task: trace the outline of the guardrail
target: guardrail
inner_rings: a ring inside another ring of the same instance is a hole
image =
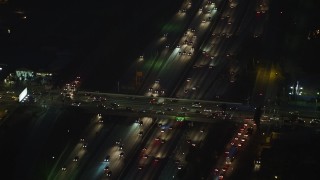
[[[99,95],[103,96],[126,97],[147,99],[154,98],[156,99],[163,98],[166,100],[173,101],[182,101],[206,103],[219,104],[233,105],[244,106],[242,103],[235,102],[219,101],[202,100],[192,99],[177,98],[163,97],[152,97],[140,95],[121,94],[112,93],[98,92],[82,91],[78,91],[77,94],[83,94]]]

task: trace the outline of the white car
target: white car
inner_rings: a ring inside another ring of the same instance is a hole
[[[82,104],[79,102],[74,102],[70,105],[75,106],[80,106]]]

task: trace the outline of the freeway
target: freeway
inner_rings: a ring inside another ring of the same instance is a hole
[[[61,151],[52,153],[53,164],[46,179],[167,179],[178,176],[196,179],[204,178],[207,174],[207,168],[212,166],[212,161],[216,159],[217,176],[225,175],[229,176],[230,171],[225,169],[226,160],[223,153],[217,151],[234,135],[226,147],[227,153],[234,152],[231,147],[236,143],[238,148],[244,149],[247,136],[240,131],[247,131],[244,121],[251,121],[254,111],[254,107],[240,103],[217,101],[211,99],[226,99],[235,84],[239,82],[238,78],[249,60],[239,59],[238,55],[243,49],[242,45],[249,37],[258,38],[263,35],[263,27],[266,19],[264,15],[266,9],[265,5],[261,6],[254,1],[218,0],[214,2],[205,0],[195,2],[185,1],[177,13],[161,32],[161,37],[155,40],[133,64],[124,78],[128,81],[137,72],[142,72],[143,76],[137,88],[137,95],[117,94],[79,91],[80,76],[73,82],[65,86],[63,90],[53,90],[45,94],[32,95],[35,100],[35,104],[44,108],[47,114],[32,122],[33,130],[21,147],[33,147],[18,155],[24,161],[18,165],[25,167],[22,171],[21,176],[29,176],[33,157],[37,157],[38,150],[45,142],[57,121],[63,109],[72,107],[79,114],[91,114],[90,118],[80,118],[72,115],[60,121],[73,123],[61,127],[52,134],[61,134],[61,139],[56,138],[54,142],[64,147]],[[269,64],[265,66],[259,66],[252,97],[254,104],[260,106],[264,105],[266,97],[275,96],[277,89],[274,74],[276,68]],[[263,117],[276,119],[270,111],[278,112],[277,116],[288,112],[286,108],[274,107],[264,107],[270,113],[264,113]],[[3,98],[2,102],[14,104],[11,93],[7,93]],[[192,171],[182,172],[188,170],[195,170],[195,164],[200,162],[204,167],[199,174]],[[234,134],[237,123],[243,125],[238,134]],[[86,121],[81,129],[76,129],[82,121]],[[267,121],[266,125],[277,123],[277,121]],[[213,131],[215,140],[210,139]],[[23,105],[29,105],[27,100]],[[207,164],[202,164],[208,159]]]
[[[230,90],[240,74],[244,66],[248,61],[241,62],[237,55],[242,49],[241,44],[249,37],[253,37],[252,34],[256,26],[260,26],[264,19],[255,20],[256,17],[254,13],[259,4],[255,2],[223,1],[215,1],[215,2],[204,0],[194,4],[187,0],[182,7],[169,24],[177,24],[180,34],[175,31],[171,37],[171,32],[161,32],[165,35],[155,42],[150,45],[143,54],[152,54],[152,58],[145,56],[141,56],[138,61],[134,63],[133,68],[127,73],[131,75],[138,71],[142,71],[142,82],[138,92],[139,94],[149,96],[158,96],[175,97],[193,99],[220,99],[227,98],[227,94]],[[158,44],[161,40],[162,45]]]
[[[252,24],[249,20],[252,18],[251,11],[254,7],[253,3],[246,3],[248,2],[239,3],[235,6],[234,1],[231,7],[230,3],[225,3],[222,9],[221,15],[217,17],[217,21],[216,25],[212,27],[211,33],[209,35],[201,46],[202,52],[192,69],[189,72],[189,74],[178,92],[179,96],[197,99],[203,98],[204,99],[217,99],[225,97],[227,92],[232,88],[233,84],[237,81],[237,77],[241,72],[241,64],[245,64],[248,62],[240,62],[237,55],[241,50],[241,45],[249,35],[249,31],[246,31],[246,27]]]

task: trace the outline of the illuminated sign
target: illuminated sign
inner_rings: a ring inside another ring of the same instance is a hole
[[[21,102],[27,95],[27,88],[26,88],[20,93],[19,98],[19,102]]]
[[[177,116],[176,119],[176,121],[184,121],[185,119],[185,117]]]

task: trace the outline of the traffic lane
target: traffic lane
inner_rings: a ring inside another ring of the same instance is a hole
[[[47,174],[46,178],[51,179],[56,178],[57,174],[61,174],[61,168],[65,166],[68,159],[75,148],[78,148],[80,139],[79,137],[82,132],[82,128],[86,128],[90,126],[90,122],[91,114],[81,113],[77,110],[72,108],[67,111],[60,117],[55,117],[57,123],[55,124],[54,135],[52,135],[48,141],[51,144],[47,144],[47,149],[45,152],[46,156],[50,156],[50,160],[46,160],[51,167]],[[77,122],[77,126],[73,125]],[[73,118],[70,118],[71,114]],[[73,114],[76,113],[76,115]]]
[[[270,100],[272,102],[276,102],[277,92],[279,92],[279,87],[281,87],[280,82],[281,84],[281,80],[282,82],[280,75],[278,77],[278,71],[279,73],[278,67],[277,69],[276,65],[272,64],[270,68],[269,73],[268,89],[266,91],[266,97],[268,101],[267,103],[270,104]]]
[[[256,17],[255,25],[253,33],[253,37],[256,38],[260,38],[263,34],[264,30],[263,32],[265,25],[266,27],[266,17],[268,16],[264,15],[257,14]]]
[[[114,104],[118,105],[119,107],[120,108],[131,107],[130,105],[134,106],[138,105],[149,104],[150,99],[143,97],[145,98],[116,98],[112,97],[114,98],[108,98],[108,99],[104,101],[100,101],[88,103],[82,103],[81,100],[80,109],[81,107],[90,106],[96,106],[98,110],[98,108],[104,109],[105,108],[112,108],[116,109],[117,108]]]
[[[171,47],[167,48],[167,49],[171,49],[169,48]],[[170,50],[170,52],[171,52],[171,51]],[[162,68],[161,67],[161,69],[162,69]]]
[[[132,96],[132,95],[119,94],[101,93],[97,95],[102,95],[109,96],[115,99],[115,100],[124,98],[125,99],[124,102],[126,102],[126,101],[131,103],[138,102],[144,102],[144,101],[148,102],[150,101],[150,97],[140,96],[135,96],[137,95]],[[186,99],[182,99],[170,98],[164,97],[165,101],[165,103],[175,103],[173,104],[180,103],[190,103],[190,104],[195,101],[194,100]],[[205,102],[211,104],[221,104],[225,102],[218,101],[214,101],[196,100],[200,102]],[[240,104],[238,103],[232,103],[226,102],[224,103],[231,104]],[[115,102],[117,102],[116,100]],[[90,105],[89,103],[88,105]]]
[[[167,44],[170,44],[170,42],[174,42],[179,36],[180,31],[174,32],[168,32],[167,27],[167,25],[171,24],[174,26],[181,25],[179,26],[184,27],[186,26],[188,21],[191,17],[187,16],[189,15],[184,16],[179,13],[178,11],[178,13],[174,15],[168,23],[163,28],[162,33],[159,39],[150,44],[143,53],[145,57],[141,60],[145,61],[144,59],[149,60],[147,59],[152,58],[148,56],[154,56],[152,55]],[[142,65],[140,64],[144,64],[143,66],[144,72],[151,70],[148,66],[145,66],[149,63],[142,63],[142,62],[138,60],[129,71],[128,75],[136,72],[138,68],[136,68]],[[191,7],[186,3],[188,2],[184,2],[181,6],[182,9],[188,9]]]
[[[186,144],[186,138],[183,134],[182,136],[180,136],[178,141],[173,151],[166,162],[162,171],[161,172],[159,179],[169,179],[173,178],[178,170],[178,166],[185,165],[185,156],[187,151],[181,147]],[[182,123],[181,121],[180,123]]]
[[[149,152],[148,157],[148,159],[150,159],[147,164],[145,163],[145,167],[147,165],[149,169],[145,169],[144,172],[143,177],[146,179],[152,179],[151,175],[152,176],[156,174],[160,165],[167,157],[168,146],[170,146],[170,142],[172,137],[162,135],[158,141],[156,139],[155,141],[152,148],[153,151]],[[165,142],[161,142],[164,138]],[[164,131],[162,134],[165,133]],[[171,132],[166,132],[169,133]],[[147,151],[146,153],[148,153]],[[149,168],[150,167],[152,168]]]
[[[197,95],[198,94],[202,91],[205,90],[208,81],[206,81],[204,74],[207,72],[205,71],[201,72],[197,72],[197,74],[192,77],[192,79],[188,84],[185,90],[184,97],[189,98],[196,98],[194,99],[202,98]],[[213,74],[217,71],[212,71],[211,75],[215,75]],[[181,92],[184,90],[182,89],[179,91]],[[211,76],[211,78],[214,78],[214,76]],[[186,90],[188,91],[185,91]]]
[[[207,82],[203,85],[209,84],[211,83],[207,83],[213,80],[211,79],[212,77],[210,75],[210,80],[209,81],[205,80],[203,80]],[[198,86],[201,87],[202,87],[202,84],[204,83],[200,82],[199,82]],[[199,72],[198,70],[198,74],[202,74]],[[180,91],[182,91],[181,89]],[[214,70],[214,72],[215,72],[215,71]],[[206,79],[207,79],[207,78],[206,77]],[[201,98],[201,97],[200,96],[200,98]]]
[[[102,112],[104,113],[112,115],[118,115],[119,112],[121,112],[123,115],[135,117],[140,117],[145,116],[158,118],[160,117],[172,119],[174,120],[178,116],[184,117],[186,119],[184,120],[196,121],[211,122],[213,123],[220,120],[213,118],[215,117],[210,114],[197,112],[197,111],[192,112],[194,111],[183,112],[179,110],[180,111],[170,111],[166,112],[163,114],[157,114],[158,110],[154,109],[155,110],[147,110],[143,113],[139,112],[120,111],[116,110]],[[245,117],[251,117],[253,113],[250,111],[242,111],[238,113],[234,113],[233,117],[235,117],[235,118],[239,116],[241,117],[246,114],[247,116]],[[159,111],[164,112],[159,107]],[[236,119],[230,119],[230,121],[234,121]],[[92,111],[95,111],[95,108],[93,108]],[[89,109],[86,110],[89,112]],[[179,107],[175,108],[178,109],[178,108]]]
[[[157,125],[158,126],[155,130],[155,136],[153,140],[146,144],[145,148],[147,149],[142,152],[144,153],[143,156],[147,155],[149,157],[157,157],[161,158],[163,156],[160,154],[158,154],[160,145],[162,144],[162,140],[166,140],[168,137],[164,135],[165,128],[163,127],[168,127],[172,126],[172,123],[169,123],[167,119],[161,119]]]
[[[147,72],[147,77],[154,77],[150,75],[149,72],[152,73],[153,71],[157,71],[158,70],[153,68],[155,67],[156,68],[160,65],[156,65],[156,64],[160,64],[164,61],[162,60],[167,58],[165,57],[167,56],[163,56],[168,54],[168,52],[167,48],[164,47],[166,46],[161,47],[157,47],[157,46],[158,45],[153,45],[151,46],[156,46],[151,49],[156,49],[156,51],[151,52],[147,52],[143,53],[146,54],[150,53],[153,57],[155,53],[156,55],[156,56],[152,58],[155,59],[151,66],[150,67],[150,62],[144,62],[146,61],[150,61],[148,57],[146,57],[142,58],[147,60],[142,60],[140,62],[136,62],[138,63],[144,67],[146,68],[142,68],[144,72]],[[167,45],[169,41],[170,43],[170,39],[175,39],[176,37],[169,36],[171,37],[166,36],[163,40],[164,41],[162,44],[166,42]],[[160,52],[160,56],[159,53],[159,49],[163,49]],[[135,70],[136,72],[136,69]]]
[[[253,92],[251,98],[253,100],[252,103],[256,106],[262,106],[264,103],[265,98],[265,94],[267,82],[269,78],[269,75],[268,70],[269,69],[260,67],[258,70],[256,77],[255,83],[254,85]]]
[[[23,150],[17,152],[16,157],[13,161],[18,161],[19,167],[25,167],[23,168],[14,167],[15,171],[20,173],[15,174],[15,178],[23,179],[28,178],[32,178],[36,173],[33,168],[39,166],[36,160],[41,158],[40,156],[41,152],[45,147],[46,142],[53,128],[57,121],[57,117],[61,116],[62,110],[54,108],[50,108],[41,112],[41,116],[37,115],[37,113],[33,113],[33,117],[29,117],[28,121],[31,123],[25,128],[29,130],[19,138],[18,146]],[[36,117],[38,119],[32,119]],[[25,115],[26,117],[29,115]]]
[[[254,3],[249,3],[248,7],[243,18],[242,17],[242,21],[236,34],[236,35],[245,33],[246,34],[251,33],[252,31],[252,29],[256,23],[256,19],[257,19],[255,15],[256,14],[253,14],[251,10],[254,8]]]
[[[213,48],[210,50],[214,52],[208,52],[211,53],[217,58],[226,58],[226,51],[229,47],[231,43],[230,42],[232,38],[226,38],[226,35],[224,34],[214,35],[215,41],[215,47],[211,47]],[[209,41],[207,45],[208,46],[210,47],[211,43]],[[224,26],[223,29],[225,28]]]
[[[162,83],[166,90],[167,89],[168,89],[167,85],[168,81],[167,76],[168,74],[172,76],[170,77],[176,77],[176,76],[182,69],[185,65],[186,61],[189,57],[189,56],[182,55],[178,55],[179,51],[178,47],[177,49],[176,47],[175,50],[174,50],[166,61],[165,65],[162,67],[157,75],[158,78],[160,78],[160,83]]]
[[[224,40],[224,36],[219,33],[218,34],[214,32],[214,33],[211,34],[211,36],[209,36],[209,40],[208,41],[206,44],[204,44],[202,60],[199,59],[198,63],[201,64],[202,64],[208,60],[210,58],[218,56],[219,49],[218,49],[220,45]],[[216,31],[217,27],[213,29]],[[219,25],[220,24],[216,25],[219,26]],[[206,52],[208,53],[203,53]],[[205,56],[208,55],[210,56]]]
[[[194,109],[190,100],[179,100],[179,102],[168,100],[163,102],[168,103],[164,105],[151,105],[150,107],[150,103],[146,104],[145,106],[143,105],[139,105],[140,103],[136,106],[127,106],[131,108],[132,109],[128,110],[127,111],[125,104],[124,104],[117,109],[111,110],[103,109],[105,108],[100,109],[100,113],[115,114],[119,112],[121,112],[128,115],[135,116],[143,115],[150,116],[158,116],[158,111],[159,112],[161,112],[165,114],[170,116],[175,115],[179,115],[179,114],[182,110],[183,107],[189,109],[187,113],[188,115],[195,116],[199,116],[199,117],[203,116],[202,114],[197,112],[196,109],[198,109],[200,112],[205,109],[203,109],[199,108]],[[219,107],[219,104],[212,104],[206,101],[199,100],[198,104],[199,103],[201,102],[202,107],[208,109],[215,110],[216,108],[214,107]],[[233,105],[228,104],[227,107],[229,108],[240,109],[238,110],[243,109],[240,111],[246,111],[248,110],[242,108],[243,105],[242,105],[238,103],[233,103]],[[96,112],[97,108],[94,107],[96,106],[91,106],[87,105],[87,106],[80,107],[89,112],[90,112],[90,107],[92,112]],[[168,109],[169,107],[170,111],[166,109]],[[160,117],[162,115],[160,114],[159,114]],[[144,110],[143,112],[140,110]],[[190,113],[188,112],[191,111]]]
[[[146,137],[147,139],[147,141],[143,148],[147,148],[140,151],[138,156],[134,157],[134,161],[133,165],[129,170],[129,171],[126,175],[127,178],[133,177],[138,178],[136,177],[140,176],[140,171],[142,171],[138,169],[139,166],[143,166],[143,168],[145,164],[143,163],[149,163],[144,161],[146,161],[144,157],[144,155],[151,153],[151,152],[156,153],[157,153],[157,149],[158,149],[160,144],[162,145],[161,143],[157,143],[155,139],[158,137],[160,132],[159,133],[158,127],[155,131],[151,132],[150,136]],[[164,124],[167,120],[159,120],[159,122]],[[159,141],[161,141],[160,138]],[[158,154],[153,154],[156,155]],[[152,158],[147,158],[150,159]]]
[[[198,80],[196,79],[194,74],[197,74],[195,70],[193,70],[190,74],[186,76],[184,81],[181,85],[180,87],[175,94],[177,94],[174,96],[181,98],[186,98],[188,97],[187,94],[190,94],[193,89],[191,89],[197,86],[190,86],[191,82],[194,82]],[[201,68],[196,68],[197,71],[201,70],[199,69]]]
[[[219,82],[222,78],[225,79],[227,74],[226,73],[226,63],[228,63],[224,61],[227,61],[222,57],[221,56],[220,64],[215,67],[212,72],[208,72],[212,74],[216,78],[208,79],[208,77],[202,82],[207,82],[203,85],[206,87],[202,87],[203,90],[196,96],[198,96],[202,98],[208,98],[212,99],[212,97],[220,96],[222,92],[224,92],[225,91],[220,89],[223,89],[224,87]],[[209,95],[211,95],[211,97],[206,97]],[[216,58],[220,59],[219,57]],[[220,94],[219,92],[220,91]]]
[[[110,159],[109,162],[106,162],[101,166],[99,168],[100,173],[103,179],[107,179],[112,178],[110,179],[117,178],[120,174],[121,172],[128,160],[127,157],[129,154],[128,152],[123,150],[119,148],[119,145],[114,145],[110,151],[105,154],[105,159],[106,157],[106,156],[110,155]],[[134,139],[135,141],[137,140],[135,139]],[[90,176],[91,175],[87,176],[90,177]]]
[[[152,67],[148,73],[144,80],[141,88],[140,89],[139,94],[141,94],[143,95],[148,92],[149,88],[153,85],[156,79],[158,79],[158,74],[159,72],[166,63],[168,59],[171,55],[172,54],[168,52],[168,49],[164,49],[163,53],[162,51],[156,62]]]
[[[138,154],[136,156],[132,157],[132,163],[129,164],[131,165],[130,167],[126,167],[127,172],[124,172],[126,173],[122,175],[126,178],[124,179],[135,179],[138,174],[138,169],[141,157],[141,152],[143,152],[146,150],[140,149],[142,150],[138,150]],[[150,148],[148,147],[151,141],[152,142],[153,142],[155,137],[156,137],[156,132],[154,131],[153,130],[149,136],[144,136],[145,140],[146,140],[146,144],[142,144],[143,147]],[[140,147],[141,149],[141,146]]]
[[[211,126],[210,130],[208,132],[207,137],[205,141],[201,147],[190,148],[188,156],[188,161],[193,163],[188,163],[186,167],[183,167],[184,170],[182,170],[183,174],[178,174],[180,178],[186,178],[199,179],[203,176],[205,179],[210,170],[212,165],[216,162],[218,155],[223,152],[223,148],[230,138],[231,136],[230,132],[235,131],[235,125],[232,123],[222,122]]]
[[[84,155],[87,153],[87,149],[84,146],[85,143],[79,141],[74,147],[73,144],[69,142],[69,143],[65,148],[63,152],[57,159],[58,159],[55,164],[54,167],[50,173],[49,177],[55,179],[68,179],[68,178],[73,176],[78,166],[77,162],[81,160],[83,160]]]
[[[173,77],[176,74],[178,70],[177,71],[176,66],[174,66],[175,68],[174,70],[167,69],[165,70],[165,74],[170,74],[171,76],[169,77]],[[192,22],[190,26],[190,29],[193,29],[193,27],[198,27],[199,25],[198,21],[200,20],[196,19],[193,21]],[[201,28],[198,30],[196,30],[197,36],[201,38],[201,37],[204,33],[204,30],[206,30]],[[170,83],[169,85],[165,85],[166,89],[172,88],[171,87]],[[162,77],[163,72],[162,74],[160,71],[160,77]],[[170,80],[172,81],[164,81],[167,82],[176,82],[174,81]],[[187,36],[189,32],[187,30],[186,34],[187,32]],[[180,67],[181,70],[181,66],[177,66]],[[184,41],[184,39],[181,40]],[[184,67],[183,65],[182,67]]]
[[[237,8],[236,14],[234,20],[238,24],[240,24],[240,23],[238,23],[240,21],[241,19],[241,24],[243,23],[246,21],[244,20],[239,18],[242,18],[242,14],[247,14],[246,18],[245,16],[245,18],[249,19],[247,18],[251,19],[251,17],[248,17],[247,16],[249,16],[249,13],[247,9],[250,9],[250,5],[249,4],[249,8],[243,8],[247,6],[247,4],[246,3],[242,3],[239,7],[240,8]],[[238,28],[238,25],[237,26],[233,25],[232,26],[232,27],[234,30]],[[246,10],[246,12],[242,12],[244,11]],[[232,48],[231,51],[233,51],[232,49],[234,48]],[[251,5],[252,7],[252,2]],[[231,23],[234,24],[235,24],[235,23]],[[239,39],[238,42],[240,41]]]
[[[181,57],[182,61],[178,62],[174,62],[176,63],[172,64],[172,67],[177,67],[174,69],[168,69],[160,74],[160,76],[164,83],[162,83],[163,88],[169,90],[175,87],[176,84],[180,78],[178,75],[179,74],[183,73],[186,67],[190,66],[190,56],[183,56]],[[177,68],[178,67],[180,68]]]
[[[181,28],[177,31],[172,31],[171,29],[175,28],[178,24],[181,27],[186,27],[188,20],[192,18],[188,15],[185,16],[178,12],[170,19],[170,21],[165,24],[161,31],[162,35],[161,33],[160,40],[162,41],[156,40],[156,42],[155,43],[151,43],[151,45],[147,47],[146,53],[151,53],[156,52],[154,51],[160,47],[164,47],[163,46],[159,46],[158,42],[163,42],[163,40],[167,41],[167,43],[171,42],[175,42],[180,35],[181,35],[182,31],[180,31],[184,28]],[[150,47],[155,47],[152,49],[148,48]],[[187,7],[190,8],[190,7],[191,6]]]
[[[171,130],[167,132],[172,134],[167,137],[166,138],[166,142],[161,144],[160,143],[160,148],[158,150],[157,154],[159,158],[157,162],[157,159],[153,159],[153,160],[150,167],[149,165],[147,170],[146,168],[143,175],[142,173],[142,177],[145,179],[153,179],[159,176],[161,172],[161,171],[168,160],[169,154],[171,154],[179,138],[179,134],[181,134],[182,129],[180,128],[175,128],[175,130]]]
[[[196,147],[200,147],[201,145],[201,144],[205,138],[209,128],[208,124],[204,123],[188,122],[187,123],[188,125],[186,131],[184,132],[183,141],[182,145],[179,148],[179,152],[177,152],[177,154],[176,158],[182,160],[182,158],[189,150],[191,146]]]
[[[83,152],[84,150],[86,153],[88,148],[91,150],[92,148],[93,150],[96,145],[97,147],[97,143],[94,141],[97,141],[96,138],[99,138],[99,136],[97,135],[102,135],[102,136],[106,135],[106,131],[111,131],[109,130],[113,128],[113,126],[109,124],[105,126],[108,128],[102,129],[102,132],[97,131],[99,130],[98,129],[94,129],[91,133],[91,136],[96,136],[94,138],[96,139],[94,140],[90,140],[92,141],[88,143],[89,145],[89,147],[84,148],[82,148]],[[77,172],[75,172],[71,175],[67,177],[73,177],[77,175]],[[79,160],[76,162],[81,161],[85,161],[87,160],[82,160],[82,156],[79,156]],[[87,153],[86,156],[83,156],[84,159],[88,158],[89,155]],[[90,138],[85,137],[87,138],[85,144],[87,144],[88,140],[87,142],[88,139],[93,139],[89,137]],[[102,124],[98,122],[95,123],[99,123],[100,126],[102,126]],[[79,167],[76,169],[80,169],[83,167]],[[82,146],[84,143],[85,142],[81,142]],[[83,166],[83,163],[80,164]],[[96,133],[98,132],[100,133],[99,134]],[[70,172],[70,171],[71,170],[67,171]],[[76,156],[71,156],[74,157]],[[79,153],[81,153],[80,151]],[[67,174],[66,172],[65,174]],[[74,162],[73,163],[74,165]],[[101,136],[100,137],[101,138]]]
[[[238,157],[239,157],[246,148],[247,145],[251,135],[253,132],[255,128],[255,126],[252,121],[246,120],[239,127],[232,138],[230,142],[226,145],[225,150],[225,151],[219,158],[218,163],[214,166],[217,168],[215,168],[213,176],[217,177],[221,176],[225,178],[228,178],[233,172],[234,167],[236,166]],[[251,133],[249,133],[249,129],[252,129]]]
[[[202,92],[206,92],[207,86],[209,86],[210,83],[208,82],[211,82],[206,80],[204,75],[203,77],[201,73],[196,73],[200,76],[192,79],[195,79],[190,83],[188,85],[187,89],[182,89],[181,88],[180,93],[183,94],[182,97],[196,99],[202,99],[203,97],[204,96],[200,93]],[[214,71],[208,72],[212,75],[211,78],[212,80],[217,75],[218,71]],[[184,95],[183,92],[183,90],[184,91]],[[185,91],[186,90],[188,91]]]
[[[108,162],[105,162],[104,159],[108,155],[110,155],[109,161],[113,163],[111,167],[112,168],[117,166],[122,161],[119,159],[118,152],[118,148],[112,145],[114,145],[115,141],[114,141],[117,136],[114,136],[117,130],[122,129],[122,128],[120,124],[116,124],[107,134],[103,133],[99,134],[96,140],[95,144],[97,144],[97,145],[94,151],[92,151],[85,161],[85,165],[80,169],[79,168],[80,172],[76,177],[85,179],[87,177],[101,178],[104,174],[104,169]],[[93,155],[92,152],[96,152]]]
[[[184,130],[183,134],[179,139],[179,140],[175,149],[170,157],[170,158],[161,174],[160,179],[170,179],[176,176],[178,171],[183,167],[185,167],[187,163],[185,159],[187,154],[190,149],[190,146],[201,146],[201,144],[200,144],[204,139],[208,131],[209,127],[207,124],[203,123],[191,123],[193,124],[188,124],[187,128]]]
[[[112,172],[111,178],[118,177],[122,170],[128,157],[130,156],[133,150],[137,145],[140,140],[138,133],[143,128],[139,124],[134,122],[131,118],[130,120],[126,120],[124,124],[122,123],[110,133],[110,136],[99,141],[100,147],[95,153],[95,154],[86,165],[89,169],[79,176],[85,179],[91,177],[107,178],[106,174],[109,172]],[[144,121],[144,128],[148,128],[150,122]],[[124,152],[124,157],[120,157],[120,153]],[[104,159],[108,156],[110,156],[110,159],[106,161]],[[103,169],[108,166],[110,170],[105,170]],[[119,141],[120,144],[117,144],[116,141]]]
[[[119,145],[114,145],[113,150],[117,152],[109,153],[110,154],[114,154],[116,155],[118,159],[124,159],[115,164],[116,163],[109,164],[109,171],[112,172],[112,179],[118,177],[123,169],[124,169],[125,165],[134,151],[136,147],[138,147],[141,140],[141,137],[139,136],[139,132],[145,130],[145,132],[150,125],[150,123],[145,121],[143,125],[143,127],[136,123],[131,126],[136,126],[131,128],[130,129],[130,130],[122,136],[121,141]],[[123,151],[124,155],[124,158],[119,157]],[[127,132],[125,128],[123,132]],[[112,162],[112,160],[110,157],[110,162]],[[106,170],[105,173],[107,173]]]
[[[158,125],[159,126],[157,130],[155,131],[158,131],[157,136],[155,140],[152,145],[152,146],[156,148],[146,149],[148,150],[144,152],[147,154],[155,158],[164,158],[166,157],[166,153],[163,152],[163,148],[167,145],[163,145],[166,144],[172,137],[172,135],[174,131],[172,131],[171,127],[174,126],[175,121],[170,121],[167,123],[162,122],[164,121],[160,121]]]
[[[232,49],[236,48],[239,46],[235,44],[242,44],[241,43],[244,39],[244,34],[247,34],[248,32],[249,31],[245,31],[248,25],[251,21],[252,17],[252,13],[251,13],[254,6],[254,3],[250,3],[242,3],[238,6],[237,7],[235,12],[234,13],[234,14],[230,19],[231,24],[229,24],[228,29],[236,34],[237,34],[241,35],[242,39],[241,38],[236,41],[232,46]],[[231,49],[231,53],[233,52]],[[242,26],[246,25],[245,26],[245,27]]]
[[[219,37],[223,34],[222,33],[226,19],[222,19],[224,20],[217,20],[217,23],[213,30],[212,35],[215,37]]]
[[[74,178],[79,175],[79,170],[83,168],[83,163],[87,161],[88,156],[90,156],[88,149],[88,144],[81,142],[79,142],[74,148],[67,158],[66,159],[63,166],[62,166],[60,173],[58,173],[55,177],[55,179],[70,179]],[[94,142],[93,141],[95,140],[91,141],[90,142],[90,146],[92,146]],[[93,130],[100,130],[97,128]],[[66,168],[64,171],[62,168]]]
[[[88,174],[92,173],[92,177],[96,178],[102,176],[101,170],[102,172],[103,170],[104,163],[105,151],[106,147],[101,145],[105,145],[104,142],[106,138],[108,138],[112,139],[113,137],[108,134],[110,134],[114,133],[114,131],[119,129],[121,126],[117,124],[114,125],[110,131],[104,131],[98,132],[100,133],[95,136],[97,136],[94,143],[91,143],[91,147],[94,144],[95,147],[94,150],[89,152],[91,153],[86,156],[86,159],[81,168],[79,168],[79,174],[75,174],[74,178],[75,177],[80,177],[82,178],[88,176]],[[116,152],[114,152],[109,160],[116,161]],[[117,150],[117,148],[113,146],[112,150],[114,150],[112,152]],[[92,151],[98,152],[96,154],[92,154]],[[99,156],[103,156],[104,154],[104,158],[100,158]],[[111,144],[106,144],[109,145]]]
[[[212,83],[210,85],[206,90],[203,96],[203,98],[208,98],[213,99],[219,97],[217,98],[223,99],[228,97],[224,96],[228,89],[230,83],[226,74],[225,74],[219,77]],[[220,88],[215,88],[218,87]]]
[[[161,157],[159,160],[159,161],[155,161],[151,164],[156,166],[156,168],[158,168],[158,166],[162,166],[162,167],[166,166],[168,160],[169,162],[170,160],[172,155],[173,150],[176,146],[177,143],[176,142],[173,138],[174,138],[177,136],[173,133],[177,133],[175,131],[175,129],[178,129],[182,127],[181,122],[174,122],[174,124],[173,126],[171,122],[171,125],[168,124],[163,126],[159,128],[160,130],[165,129],[163,133],[172,133],[172,134],[169,140],[167,136],[166,138],[166,142],[164,143],[170,143],[166,146],[162,145],[163,150],[162,152],[158,152],[157,151],[158,155],[157,157]],[[145,176],[147,176],[146,179],[153,178],[152,176],[155,176],[155,174],[159,174],[161,172],[156,169],[152,169],[154,170],[148,170],[148,174],[150,174]],[[166,148],[170,148],[169,150]],[[182,136],[178,137],[181,138],[181,137]],[[156,160],[155,158],[154,160]],[[162,172],[164,171],[160,171]],[[156,177],[158,177],[157,175]],[[160,162],[160,165],[159,163]]]
[[[210,87],[211,83],[218,79],[219,78],[223,75],[223,62],[221,62],[221,57],[217,56],[216,56],[214,60],[214,65],[210,67],[205,69],[204,73],[199,75],[204,75],[197,78],[200,79],[199,83],[200,91],[197,93],[193,95],[195,98],[204,98],[206,90]],[[207,78],[209,77],[213,77],[211,79]],[[218,86],[217,88],[219,88]]]
[[[245,150],[241,152],[241,154],[232,163],[232,168],[227,172],[226,177],[232,179],[235,177],[239,178],[250,179],[252,176],[252,172],[254,171],[253,166],[255,165],[252,163],[257,161],[257,159],[256,158],[258,154],[259,148],[258,148],[261,142],[261,138],[259,134],[254,132],[249,139],[247,144]],[[256,164],[254,168],[258,169],[260,165]]]
[[[229,67],[221,71],[223,72],[216,80],[215,78],[215,82],[211,82],[210,87],[208,87],[208,89],[205,88],[206,91],[202,91],[202,94],[199,95],[199,98],[214,99],[218,97],[223,97],[223,96],[227,91],[232,82],[231,83],[230,71]],[[225,66],[230,66],[230,63],[229,65],[225,64]],[[236,65],[234,68],[237,68]],[[218,87],[219,87],[219,89],[215,88]],[[218,67],[217,65],[216,67]],[[233,70],[232,72],[234,72]],[[232,68],[234,67],[231,67]]]
[[[196,101],[192,100],[182,99],[177,100],[170,98],[164,98],[164,101],[165,105],[151,105],[150,107],[150,98],[144,97],[135,98],[134,99],[128,98],[123,101],[118,101],[116,102],[120,102],[121,105],[119,109],[115,109],[115,111],[126,111],[125,107],[138,107],[134,109],[137,110],[142,109],[144,108],[148,110],[151,109],[158,109],[170,107],[173,107],[171,106],[178,107],[173,110],[177,110],[181,108],[179,107],[188,107],[192,106],[192,103]],[[218,102],[212,102],[200,100],[197,101],[201,102],[204,107],[208,106],[209,107],[213,107],[224,103]],[[97,109],[94,105],[88,104],[78,107],[83,109],[90,108]],[[233,105],[230,105],[231,104],[227,102],[225,103],[229,105],[228,106],[233,106],[237,107],[240,105],[241,108],[242,104],[237,103],[233,103]],[[103,108],[102,107],[101,112],[105,113],[106,112],[111,112],[109,111],[104,111],[107,110]],[[134,104],[134,106],[128,106],[128,104]]]
[[[160,91],[167,88],[164,86],[163,85],[165,81],[163,79],[159,74],[160,74],[162,70],[167,69],[169,69],[166,67],[173,63],[170,62],[174,61],[175,57],[179,56],[178,55],[178,50],[175,50],[174,52],[170,54],[170,55],[165,61],[163,65],[164,66],[161,66],[149,82],[146,82],[146,83],[149,88],[144,90],[145,91],[145,95],[150,96],[157,96],[158,93],[154,93],[155,90]],[[149,90],[149,89],[150,87],[153,88],[151,94]],[[159,86],[155,88],[152,87],[155,86]]]
[[[162,171],[160,176],[159,177],[160,180],[161,180],[173,179],[175,176],[177,170],[178,172],[177,165],[176,163],[175,165],[175,160],[174,160],[171,158],[170,158]]]
[[[200,123],[193,123],[192,121],[192,124],[188,126],[190,126],[190,128],[186,135],[187,136],[187,140],[190,140],[190,142],[186,142],[190,145],[193,146],[201,146],[204,139],[205,138],[207,133],[209,129],[208,125],[203,123],[199,124]]]
[[[90,151],[93,149],[96,149],[97,144],[96,141],[98,133],[105,134],[113,128],[115,124],[113,123],[107,123],[107,128],[103,128],[103,125],[100,121],[99,123],[100,119],[96,116],[94,116],[91,120],[91,124],[83,131],[82,136],[78,141],[78,142],[75,147],[68,147],[69,149],[73,149],[68,153],[64,155],[68,157],[60,157],[55,166],[59,170],[54,179],[67,179],[71,177],[76,177],[79,170],[83,168],[84,164],[87,160],[90,155]],[[62,168],[66,168],[67,169],[62,169]],[[69,132],[72,133],[72,131]],[[49,175],[52,176],[54,175]]]

